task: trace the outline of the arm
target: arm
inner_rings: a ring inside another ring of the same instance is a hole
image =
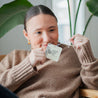
[[[89,40],[85,37],[84,37],[81,35],[75,35],[73,38],[77,40],[74,40],[74,43],[72,42],[74,44],[74,48],[77,54],[82,65],[82,67],[81,65],[82,69],[80,73],[82,80],[86,88],[94,89],[98,89],[98,59],[97,59],[94,57],[91,49]]]
[[[10,89],[11,91],[15,91],[17,88],[31,77],[35,75],[37,72],[33,70],[32,66],[29,60],[29,57],[25,55],[27,55],[25,51],[21,52],[17,51],[14,51],[12,52],[5,57],[0,63],[0,84],[1,84],[6,87]]]
[[[87,43],[81,47],[81,52],[78,52],[79,58],[81,62],[82,66],[81,65],[82,69],[80,73],[82,80],[86,87],[87,88],[94,89],[98,89],[98,59],[94,58],[93,53],[92,53],[89,41]]]

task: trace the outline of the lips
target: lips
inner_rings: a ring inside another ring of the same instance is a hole
[[[48,44],[44,45],[42,46],[48,46]]]
[[[42,46],[46,48],[48,46],[49,45],[44,45]]]
[[[45,43],[41,45],[47,47],[48,45],[48,43]]]
[[[49,44],[43,44],[42,46],[45,51],[46,49],[48,45]]]

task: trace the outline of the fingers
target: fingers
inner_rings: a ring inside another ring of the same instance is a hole
[[[77,34],[75,35],[71,38],[70,39],[71,42],[73,43],[76,38],[79,38],[83,36],[79,34]]]
[[[37,64],[41,63],[41,64],[45,62],[46,59],[45,54],[45,53],[42,48],[36,48],[38,49],[33,49],[30,54],[29,56],[31,64],[33,65],[31,66],[37,66]]]
[[[46,59],[45,52],[41,53],[35,53],[34,56],[37,61],[41,61],[42,62]]]
[[[73,45],[74,44],[74,40],[75,36],[74,35],[71,39],[70,37],[70,41]]]
[[[46,61],[46,57],[37,57],[36,59],[38,64],[42,64]]]
[[[77,34],[73,36],[70,40],[70,41],[74,46],[75,47],[79,49],[82,45],[88,41],[88,39],[84,36],[81,35],[81,34]]]
[[[38,54],[44,54],[45,53],[42,48],[37,48],[39,49],[32,50]]]

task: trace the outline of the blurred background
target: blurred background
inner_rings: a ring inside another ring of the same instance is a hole
[[[59,41],[62,43],[70,45],[69,40],[70,36],[69,21],[68,11],[67,0],[27,0],[30,2],[34,5],[38,5],[40,4],[48,6],[53,12],[54,12],[58,19],[59,35]],[[24,36],[23,33],[24,26],[23,25],[20,25],[16,26],[16,27],[12,29],[1,38],[0,39],[0,55],[2,54],[6,54],[10,52],[15,49],[19,49],[30,50],[30,46],[29,46],[27,41]],[[98,39],[98,17],[96,17],[94,16],[90,22],[90,23],[88,27],[85,35],[90,41],[92,49],[93,52],[95,57],[98,57],[98,43],[97,45]],[[77,33],[83,34],[82,33],[84,29],[84,27],[91,13],[88,10],[88,9],[85,4],[86,0],[82,0],[81,6],[80,7],[79,16],[77,22],[76,34]],[[80,0],[70,0],[72,21],[72,28],[74,24],[75,13],[77,8],[78,2]],[[4,4],[10,2],[14,0],[0,0],[0,7]]]

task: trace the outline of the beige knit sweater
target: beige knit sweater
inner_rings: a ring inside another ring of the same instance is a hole
[[[59,61],[57,62],[50,60],[46,60],[46,62],[44,64],[40,65],[38,65],[38,72],[33,69],[31,63],[30,65],[29,58],[28,59],[29,52],[28,51],[20,50],[15,50],[7,55],[1,62],[0,65],[0,84],[8,88],[12,91],[16,93],[19,98],[79,98],[79,88],[82,83],[86,88],[97,89],[98,89],[98,60],[95,59],[92,53],[89,42],[88,42],[82,46],[80,47],[82,48],[73,50],[75,49],[73,47],[69,47],[66,45],[61,44],[61,45],[59,46],[63,48]],[[79,55],[79,60],[78,58]],[[78,57],[77,55],[78,53]],[[82,82],[83,80],[83,84]]]

